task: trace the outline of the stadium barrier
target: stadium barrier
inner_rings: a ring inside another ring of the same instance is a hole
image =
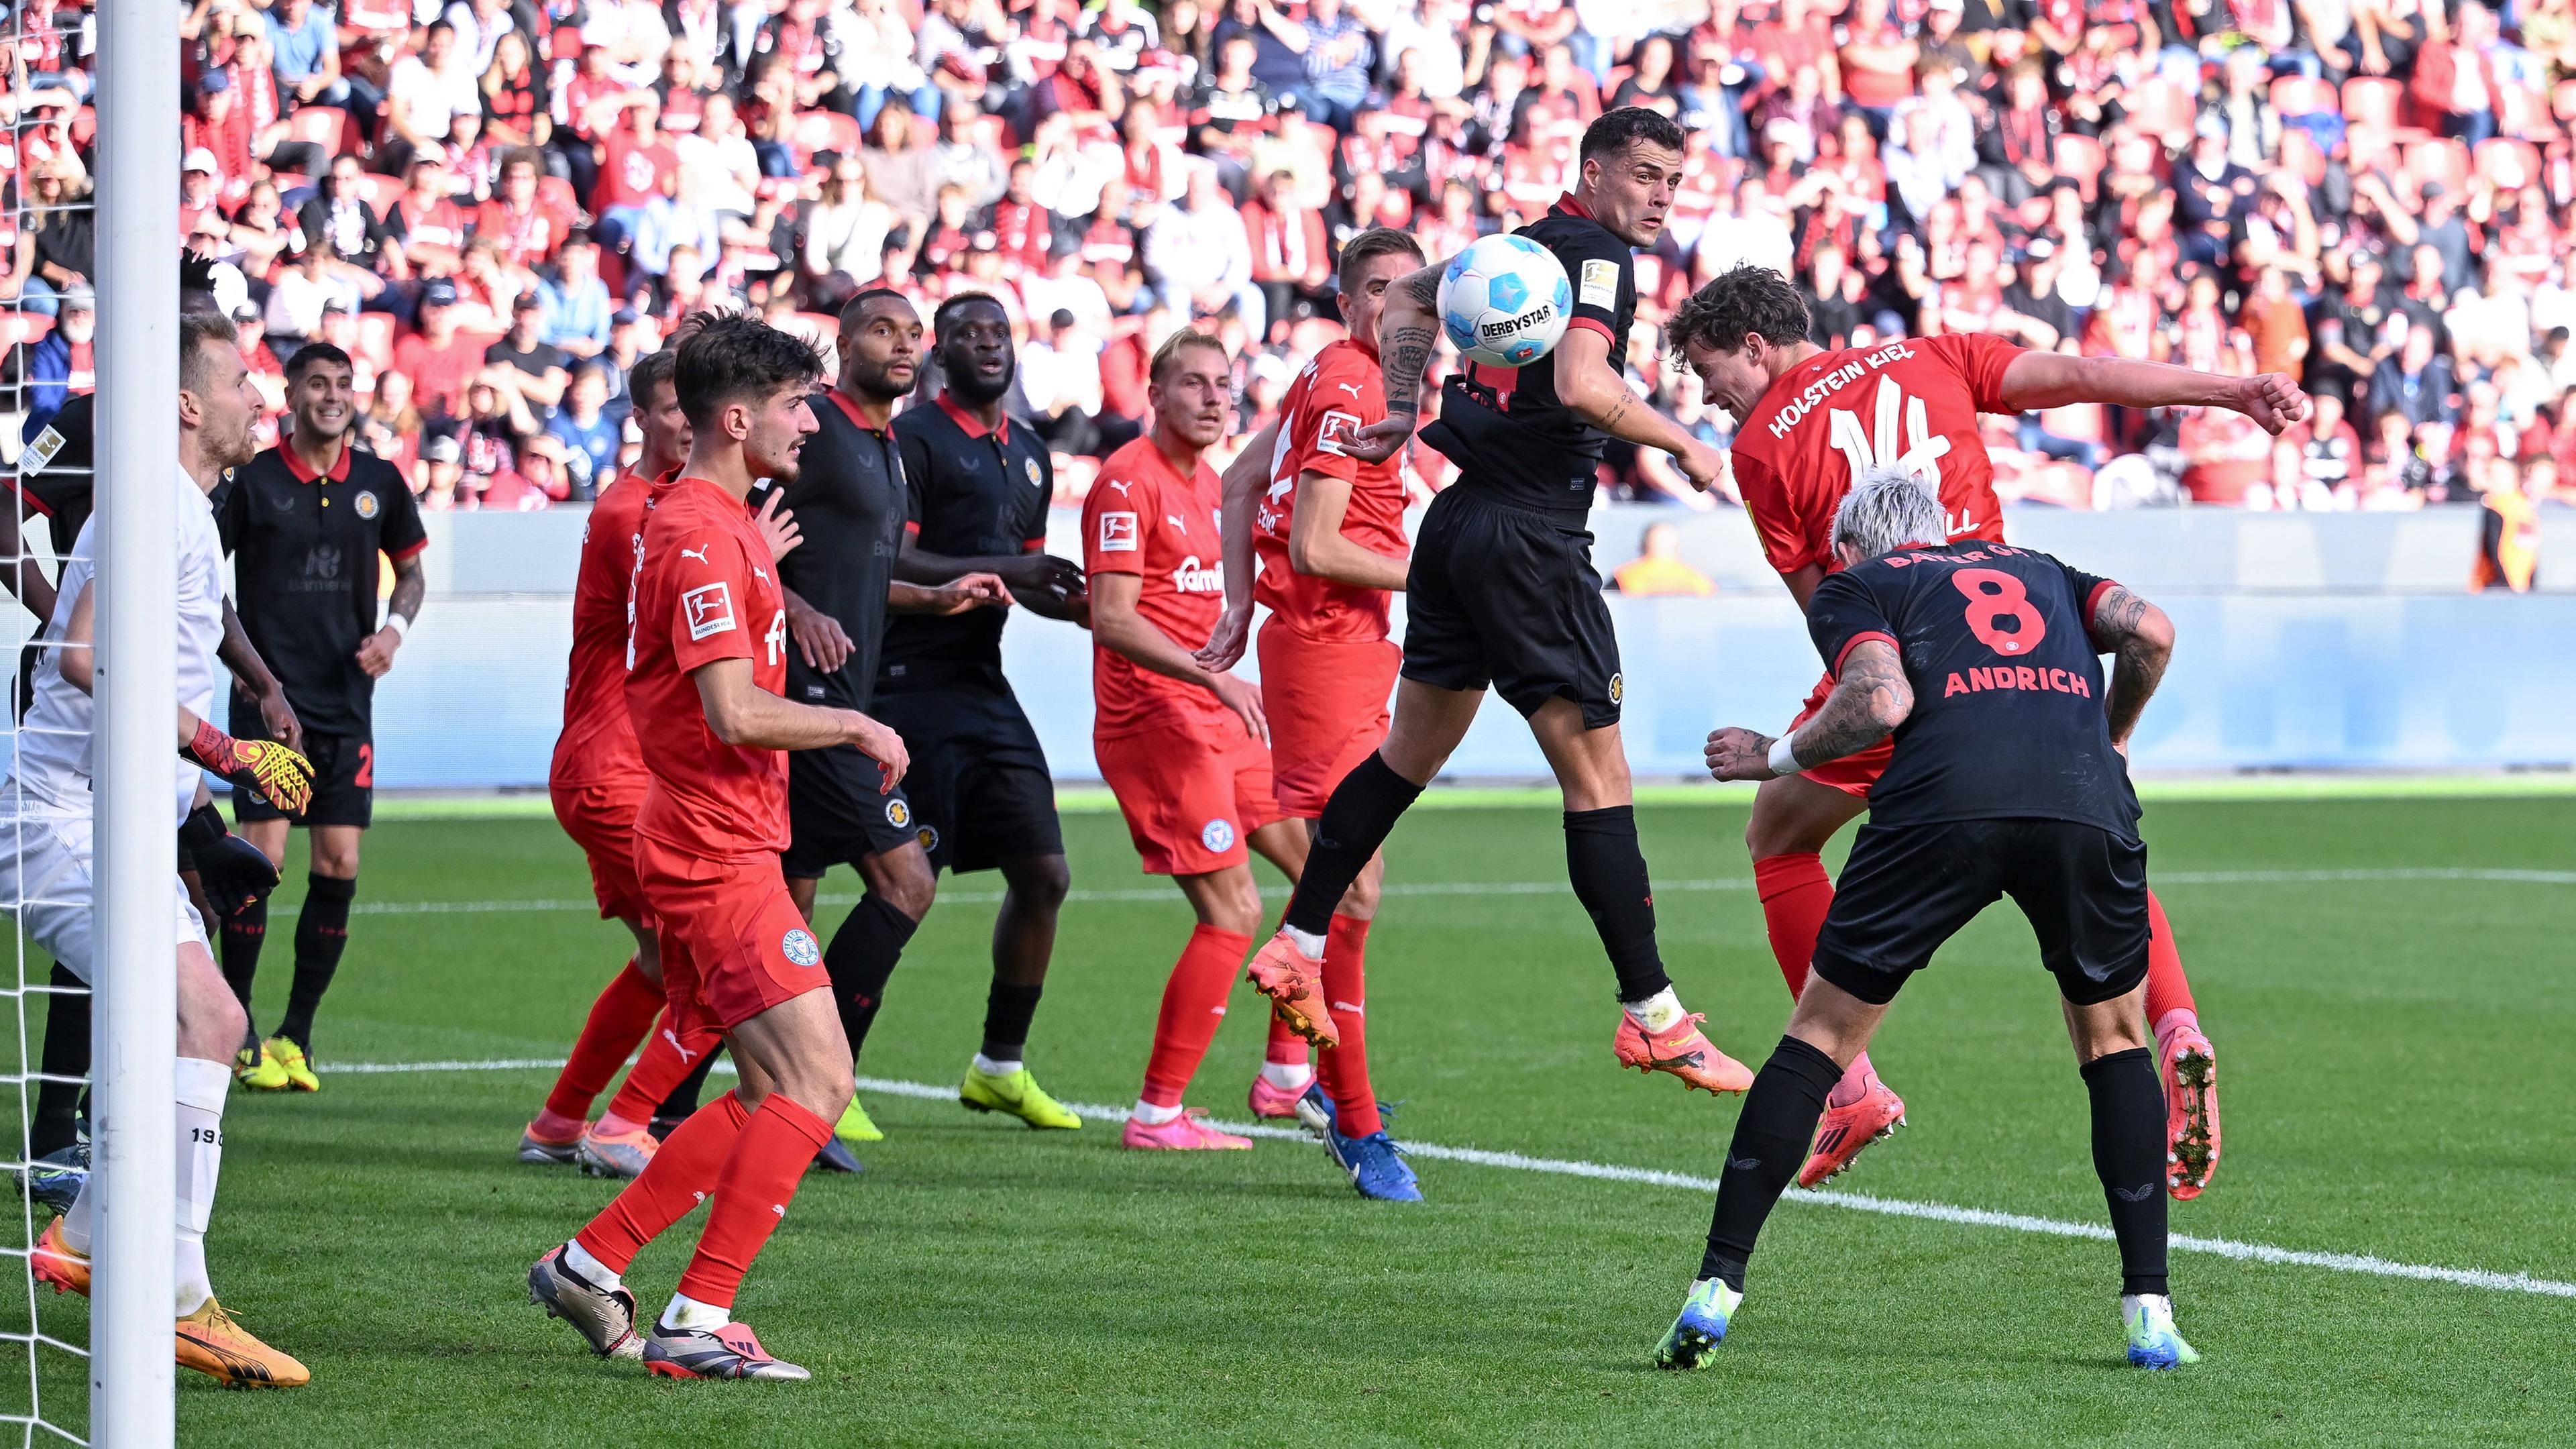
[[[2405,515],[2262,515],[2204,510],[2082,514],[2024,508],[2009,515],[2012,536],[2138,588],[2173,613],[2181,637],[2172,672],[2141,728],[2135,758],[2140,770],[2458,769],[2576,763],[2576,587],[2576,568],[2551,592],[2469,595],[2462,586],[2477,538],[2477,509]],[[557,725],[569,626],[568,594],[584,511],[564,508],[536,515],[429,515],[431,601],[377,700],[379,782],[387,788],[542,789]],[[1800,620],[1737,512],[1684,516],[1671,509],[1616,508],[1595,516],[1604,570],[1631,555],[1646,522],[1680,523],[1688,556],[1718,581],[1716,598],[1611,598],[1626,662],[1626,731],[1633,766],[1643,778],[1698,778],[1702,738],[1718,722],[1776,729],[1791,717],[1820,673]],[[1086,634],[1023,614],[1006,634],[1006,664],[1061,779],[1097,779],[1090,748],[1090,653]],[[1482,716],[1451,765],[1460,779],[1536,779],[1546,770],[1521,723],[1499,702]],[[1055,549],[1076,555],[1072,513],[1057,513]]]

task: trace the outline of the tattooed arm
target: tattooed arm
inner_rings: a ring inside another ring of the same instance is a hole
[[[1881,639],[1865,639],[1851,646],[1833,691],[1815,717],[1791,737],[1790,757],[1801,770],[1866,749],[1888,736],[1909,717],[1915,701],[1896,649]],[[1758,781],[1777,777],[1769,761],[1776,739],[1754,731],[1729,727],[1710,734],[1704,756],[1713,776],[1719,780]]]
[[[2097,651],[2114,655],[2114,665],[2105,703],[2112,743],[2125,754],[2127,743],[2148,700],[2156,690],[2168,664],[2175,636],[2169,617],[2151,603],[2115,584],[2103,593],[2088,622],[2088,635]]]
[[[1441,333],[1437,312],[1437,295],[1443,262],[1419,269],[1388,286],[1383,296],[1378,340],[1387,417],[1358,431],[1343,445],[1348,455],[1373,464],[1390,458],[1407,443],[1418,421],[1421,386]]]

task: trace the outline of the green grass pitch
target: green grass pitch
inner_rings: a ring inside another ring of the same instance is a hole
[[[737,1313],[817,1377],[809,1386],[668,1384],[596,1359],[524,1301],[524,1268],[610,1197],[613,1185],[513,1162],[515,1137],[552,1077],[543,1068],[357,1075],[344,1064],[560,1057],[624,935],[581,910],[399,912],[394,904],[586,898],[581,859],[549,821],[442,818],[388,822],[371,835],[349,953],[320,1023],[321,1095],[233,1099],[212,1258],[219,1293],[254,1328],[311,1363],[315,1385],[291,1394],[226,1394],[181,1373],[180,1442],[213,1445],[1970,1444],[2543,1444],[2576,1442],[2576,1300],[2177,1252],[2180,1322],[2207,1362],[2162,1376],[2120,1364],[2110,1244],[1789,1203],[1773,1218],[1735,1334],[1706,1373],[1662,1376],[1645,1365],[1696,1264],[1709,1205],[1702,1192],[1422,1159],[1423,1206],[1364,1203],[1314,1145],[1265,1139],[1251,1153],[1175,1158],[1121,1151],[1114,1118],[1046,1136],[936,1100],[868,1094],[888,1134],[859,1180],[812,1178],[746,1285]],[[2173,1213],[2180,1234],[2576,1281],[2576,1204],[2565,1080],[2576,1023],[2576,815],[2563,797],[2154,803],[2152,860],[2222,1060],[2227,1151],[2213,1191]],[[1407,886],[1537,883],[1523,892],[1410,893],[1390,901],[1372,942],[1371,1040],[1399,1138],[1713,1176],[1737,1107],[1613,1068],[1611,977],[1562,877],[1562,838],[1549,808],[1423,809],[1392,841],[1393,880]],[[1874,1055],[1913,1119],[1843,1183],[1877,1196],[2099,1223],[2083,1093],[2027,929],[2007,907],[1991,911],[1902,996]],[[1084,1103],[1133,1100],[1163,979],[1189,925],[1177,892],[1141,876],[1115,815],[1068,816],[1076,889],[1114,894],[1069,905],[1030,1060],[1051,1090]],[[1742,850],[1743,806],[1724,799],[1641,809],[1669,965],[1723,1047],[1758,1064],[1787,1014]],[[881,1079],[953,1084],[978,1040],[994,877],[956,881],[911,948],[860,1070]],[[1262,1042],[1260,1000],[1242,987],[1191,1100],[1238,1120]],[[672,1288],[695,1217],[629,1274],[649,1312]],[[50,1411],[79,1424],[83,1368],[47,1353],[38,1376]],[[280,928],[260,980],[259,1025],[273,1027],[292,966]],[[46,1294],[42,1322],[77,1340],[85,1308]],[[24,1409],[27,1373],[0,1356],[0,1409]]]

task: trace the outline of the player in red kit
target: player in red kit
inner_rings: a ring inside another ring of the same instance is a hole
[[[1181,1101],[1226,1009],[1226,998],[1264,912],[1247,850],[1257,850],[1293,879],[1304,866],[1308,842],[1274,801],[1267,724],[1260,692],[1250,681],[1201,665],[1192,652],[1206,646],[1224,607],[1219,479],[1201,455],[1222,438],[1231,397],[1230,363],[1222,345],[1209,335],[1183,329],[1158,347],[1148,369],[1152,427],[1107,458],[1085,502],[1082,524],[1094,630],[1095,756],[1115,794],[1147,873],[1172,875],[1199,921],[1168,981],[1139,1101],[1122,1134],[1125,1146],[1143,1149],[1247,1149],[1249,1139],[1217,1131]]]
[[[672,378],[677,344],[639,360],[626,382],[645,450],[592,504],[572,593],[572,657],[564,672],[564,722],[546,778],[557,820],[590,861],[590,881],[602,919],[622,922],[635,935],[635,954],[599,994],[542,1109],[519,1136],[519,1161],[575,1163],[594,1177],[634,1177],[653,1157],[652,1110],[717,1042],[711,1031],[684,1040],[662,1017],[662,957],[654,942],[653,913],[635,880],[635,810],[644,803],[644,764],[626,716],[627,589],[635,582],[635,548],[644,531],[644,503],[656,480],[677,472],[689,458],[689,421]],[[797,544],[793,516],[773,512],[762,519],[773,559]],[[590,1107],[640,1044],[645,1053],[598,1121],[585,1123]]]
[[[1899,466],[1935,485],[1951,538],[2004,538],[1991,463],[1976,432],[1979,412],[2014,414],[2084,402],[2139,408],[2214,407],[2242,413],[2275,435],[2305,415],[2308,401],[2292,380],[2276,374],[2233,378],[2161,364],[2034,351],[1986,334],[1889,339],[1868,348],[1826,352],[1807,341],[1809,316],[1799,292],[1776,271],[1747,265],[1709,282],[1684,303],[1668,324],[1669,345],[1700,378],[1705,399],[1739,419],[1732,456],[1739,489],[1769,558],[1804,609],[1819,583],[1839,566],[1830,546],[1834,513],[1856,476],[1874,464]],[[1819,853],[1837,829],[1861,813],[1891,751],[1884,743],[1814,770],[1763,783],[1746,832],[1771,943],[1794,995],[1802,988],[1834,892]],[[2145,1011],[2157,1037],[2168,1090],[2169,1188],[2178,1199],[2196,1197],[2213,1171],[2220,1144],[2213,1060],[2164,912],[2150,894],[2151,947]],[[1811,1187],[1848,1167],[1858,1151],[1902,1121],[1904,1103],[1878,1080],[1864,1053],[1834,1088],[1800,1182]],[[1810,718],[1831,691],[1830,675],[1809,698],[1798,720]]]
[[[1376,227],[1346,244],[1339,267],[1339,303],[1349,337],[1325,347],[1285,393],[1278,420],[1255,435],[1225,477],[1228,608],[1199,663],[1222,670],[1239,656],[1255,600],[1271,611],[1259,637],[1262,697],[1270,726],[1275,789],[1281,808],[1312,833],[1334,786],[1384,741],[1401,651],[1388,637],[1389,596],[1406,585],[1405,487],[1397,458],[1364,464],[1343,447],[1348,438],[1385,415],[1376,321],[1385,288],[1424,263],[1418,243],[1401,231]],[[1373,855],[1337,905],[1327,935],[1321,982],[1339,1039],[1318,1064],[1331,1111],[1311,1109],[1326,1146],[1364,1196],[1418,1202],[1419,1185],[1384,1131],[1366,1064],[1364,950],[1383,878],[1383,854]],[[1274,1012],[1267,1062],[1251,1093],[1256,1115],[1288,1115],[1305,1083],[1280,1080],[1284,1068],[1302,1074],[1309,1044]]]
[[[807,400],[822,369],[811,345],[746,317],[714,319],[680,346],[674,375],[693,433],[685,469],[653,490],[635,563],[626,696],[649,786],[635,820],[635,877],[656,918],[667,1010],[681,1036],[713,1024],[739,1064],[742,1084],[682,1122],[632,1183],[568,1243],[544,1255],[528,1273],[532,1300],[571,1323],[601,1356],[639,1356],[656,1376],[805,1380],[808,1371],[768,1356],[747,1326],[730,1321],[736,1289],[852,1095],[851,1061],[817,943],[787,891],[777,855],[788,843],[785,750],[853,744],[879,762],[890,786],[907,764],[900,739],[866,715],[785,701],[786,609],[767,543],[746,502],[762,480],[791,481],[816,422]],[[647,1336],[636,1333],[634,1299],[620,1278],[641,1249],[704,1200],[710,1212],[677,1292]]]

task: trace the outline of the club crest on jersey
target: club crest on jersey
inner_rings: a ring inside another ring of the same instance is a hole
[[[1101,552],[1138,551],[1140,546],[1138,530],[1138,515],[1132,512],[1105,512],[1100,516],[1098,548]]]
[[[1328,410],[1320,417],[1315,447],[1317,452],[1347,457],[1346,446],[1362,425],[1355,415],[1338,410]]]
[[[371,520],[377,517],[380,511],[380,504],[376,494],[371,490],[360,490],[354,500],[354,508],[358,516],[363,520]]]
[[[1235,841],[1235,830],[1231,822],[1222,818],[1210,819],[1203,827],[1200,836],[1203,847],[1210,852],[1221,853],[1230,849]]]
[[[718,582],[687,591],[682,599],[692,641],[697,641],[736,628],[736,622],[728,583]]]
[[[1043,487],[1043,482],[1040,470],[1035,458],[1025,458],[1024,463],[1025,476],[1030,485]]]
[[[898,798],[888,801],[885,811],[886,822],[891,826],[898,829],[907,828],[913,818],[907,801]]]
[[[801,967],[813,967],[821,961],[821,952],[816,937],[806,929],[796,928],[788,931],[782,939],[781,948],[784,955],[792,964]]]

